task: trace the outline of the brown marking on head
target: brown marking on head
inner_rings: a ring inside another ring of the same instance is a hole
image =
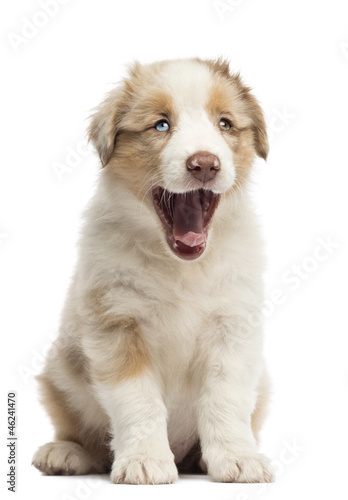
[[[129,76],[119,87],[112,91],[96,110],[93,116],[89,130],[89,138],[94,144],[99,154],[103,166],[108,165],[110,172],[114,172],[130,191],[141,199],[158,176],[157,168],[159,163],[159,156],[163,148],[169,139],[170,134],[159,134],[154,127],[162,119],[168,119],[174,124],[176,117],[174,104],[170,95],[162,89],[158,75],[160,64],[145,66],[136,63],[129,69]]]
[[[220,58],[214,60],[199,60],[206,64],[217,74],[221,75],[223,78],[231,83],[233,87],[231,97],[233,96],[234,100],[233,105],[239,109],[243,106],[245,114],[251,118],[252,122],[251,126],[254,136],[254,143],[256,154],[266,161],[269,149],[266,126],[262,110],[259,104],[255,98],[251,93],[251,88],[246,86],[243,82],[239,73],[234,74],[230,74],[229,63],[226,59]],[[237,97],[235,92],[237,89]]]
[[[206,106],[207,111],[212,120],[216,122],[221,118],[226,118],[230,120],[232,126],[229,132],[222,134],[233,151],[235,167],[238,181],[242,182],[248,177],[255,153],[266,160],[268,152],[268,145],[266,127],[261,108],[254,97],[250,94],[250,89],[243,84],[239,74],[231,75],[226,61],[216,60],[218,61],[206,61],[206,63],[215,73],[214,81],[210,92],[210,96]]]

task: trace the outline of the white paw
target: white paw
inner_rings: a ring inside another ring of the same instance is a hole
[[[134,456],[132,457],[116,459],[112,467],[111,478],[113,483],[144,484],[165,484],[174,482],[178,478],[178,473],[173,459],[162,459],[143,456]]]
[[[207,460],[208,464],[208,472],[212,477],[214,481],[221,482],[255,483],[268,483],[274,481],[274,476],[271,464],[266,456],[259,454],[254,454],[249,456],[235,457],[222,457],[212,463]]]
[[[60,474],[64,475],[81,474],[87,474],[92,471],[93,467],[92,460],[88,454],[79,444],[68,441],[57,441],[48,443],[47,443],[39,448],[34,455],[32,462],[33,465],[42,472],[49,475],[56,475]]]

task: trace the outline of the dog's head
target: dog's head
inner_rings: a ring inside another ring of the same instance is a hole
[[[179,258],[189,260],[199,257],[205,250],[209,227],[221,196],[231,196],[235,187],[243,185],[248,176],[255,154],[265,159],[269,150],[264,119],[260,106],[241,81],[239,75],[231,75],[227,62],[195,59],[160,62],[148,65],[135,64],[122,84],[109,94],[93,115],[89,131],[89,135],[99,154],[103,166],[112,171],[119,181],[141,200],[147,203],[161,221],[169,248]]]

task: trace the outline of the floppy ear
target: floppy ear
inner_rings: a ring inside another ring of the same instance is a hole
[[[109,93],[102,103],[97,107],[91,117],[91,121],[88,130],[88,138],[94,145],[99,155],[103,167],[107,165],[110,160],[115,147],[116,136],[119,130],[122,115],[123,87],[117,87]]]
[[[267,129],[262,110],[258,102],[251,92],[251,89],[245,85],[242,81],[239,73],[230,76],[233,82],[238,84],[240,96],[243,100],[247,109],[247,113],[252,120],[252,127],[254,138],[254,144],[255,150],[258,156],[266,160],[269,150],[269,146],[267,134]]]
[[[266,160],[269,150],[269,146],[267,134],[267,130],[263,112],[260,106],[255,98],[248,92],[248,97],[250,109],[250,114],[252,118],[253,122],[254,143],[256,152],[258,156]]]
[[[242,96],[247,106],[247,111],[252,120],[252,128],[254,136],[254,144],[255,150],[258,156],[266,160],[269,150],[269,146],[267,134],[267,129],[262,109],[254,96],[250,93],[250,89],[242,84],[239,75],[237,77],[242,88]]]

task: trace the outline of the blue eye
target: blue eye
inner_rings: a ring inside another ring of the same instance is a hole
[[[160,132],[165,132],[170,130],[170,126],[168,122],[166,120],[162,120],[156,124],[155,129]]]

